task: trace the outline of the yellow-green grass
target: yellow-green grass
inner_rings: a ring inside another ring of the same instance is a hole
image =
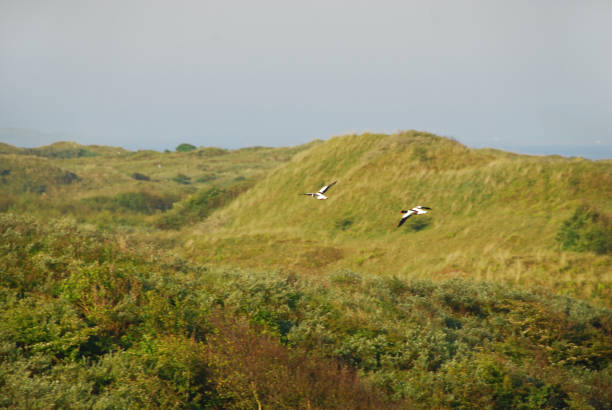
[[[40,216],[73,215],[77,221],[112,228],[123,225],[145,228],[134,233],[142,242],[163,248],[173,247],[176,252],[202,263],[240,266],[258,270],[287,269],[316,276],[343,269],[384,276],[445,278],[457,276],[529,286],[539,286],[612,305],[611,255],[564,251],[556,239],[561,226],[583,203],[607,218],[612,214],[612,162],[554,156],[542,157],[519,155],[491,149],[470,149],[455,141],[424,132],[410,131],[392,135],[378,134],[349,135],[289,148],[249,148],[238,150],[202,148],[189,152],[128,151],[116,148],[60,143],[30,151],[2,145],[0,159],[12,172],[1,187],[0,211],[18,211]],[[181,200],[172,210],[141,213],[115,206],[124,194],[141,193],[165,202]],[[196,209],[213,186],[226,190],[218,211]],[[434,209],[425,216],[413,216],[403,227],[397,228],[401,209],[424,204]],[[335,179],[339,181],[328,193],[328,201],[318,201],[300,194],[316,190]],[[252,185],[256,185],[224,206],[243,190],[236,187]],[[155,229],[167,225],[182,231],[170,232]],[[45,185],[44,195],[30,188]],[[79,178],[64,182],[71,173]],[[194,217],[204,220],[194,226]]]
[[[76,173],[85,181],[80,185],[81,195],[104,194],[123,192],[129,189],[149,189],[180,194],[190,193],[203,186],[231,184],[236,178],[247,179],[260,176],[264,172],[290,159],[293,154],[306,146],[287,148],[267,148],[261,147],[236,150],[224,150],[216,148],[202,148],[189,152],[167,152],[145,151],[127,152],[110,157],[76,158],[58,160],[59,165]],[[133,179],[135,172],[146,176],[151,179],[147,181]],[[177,175],[183,175],[189,179],[188,183],[176,182]]]
[[[81,222],[96,222],[106,226],[121,224],[135,225],[155,225],[158,215],[145,215],[126,212],[121,214],[107,205],[116,201],[121,195],[145,195],[167,203],[184,199],[201,189],[232,186],[245,180],[255,180],[262,177],[269,170],[288,160],[296,153],[316,143],[296,147],[280,148],[255,147],[236,150],[225,150],[217,148],[200,148],[190,152],[170,152],[140,151],[132,152],[119,148],[81,145],[63,142],[44,147],[29,149],[18,148],[5,144],[0,147],[0,165],[7,174],[0,182],[0,191],[5,194],[0,202],[0,209],[31,213],[43,216],[73,215]],[[79,178],[64,184],[59,176],[72,174]]]
[[[611,256],[562,251],[555,238],[563,222],[571,217],[577,207],[584,203],[606,216],[612,214],[612,161],[593,161],[577,158],[523,156],[494,150],[474,150],[448,139],[425,133],[411,131],[392,135],[368,134],[337,137],[296,155],[293,160],[279,167],[231,204],[181,236],[187,238],[178,251],[201,262],[236,265],[264,269],[271,267],[286,268],[315,275],[344,268],[375,274],[441,278],[453,275],[532,286],[541,286],[610,304],[612,276]],[[428,205],[434,209],[426,216],[414,216],[401,228],[396,227],[401,215],[399,211],[418,205]],[[334,180],[340,181],[328,192],[329,200],[318,201],[300,194],[312,191]],[[427,225],[420,230],[412,224],[420,219]]]

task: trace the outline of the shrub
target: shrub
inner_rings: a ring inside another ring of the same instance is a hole
[[[182,143],[176,147],[176,151],[179,152],[188,152],[193,151],[197,148],[195,146],[187,143]]]
[[[136,172],[131,175],[131,176],[133,179],[145,181],[150,181],[150,177],[146,175],[141,173]]]
[[[207,173],[201,176],[196,179],[196,182],[203,183],[205,183],[214,180],[218,178],[218,175],[215,173]]]
[[[206,217],[214,210],[226,205],[238,196],[247,190],[252,186],[252,181],[241,181],[228,188],[213,187],[208,189],[202,189],[181,203],[171,212],[164,214],[156,224],[159,229],[178,229],[188,223],[192,223],[200,220]]]
[[[352,226],[354,222],[352,218],[341,218],[343,219],[336,220],[334,225],[336,229],[344,231],[348,229]]]
[[[173,203],[176,199],[172,196],[167,196],[163,197],[149,192],[127,192],[119,194],[114,197],[99,196],[82,199],[82,202],[90,206],[96,210],[101,211],[105,210],[113,212],[124,211],[147,214],[152,214],[159,210],[163,212],[172,208]]]
[[[610,253],[612,250],[612,225],[608,218],[598,212],[593,208],[586,205],[580,205],[570,218],[563,222],[557,234],[556,239],[560,244],[562,249],[580,252],[591,251],[600,254]]]
[[[191,183],[191,178],[181,173],[180,173],[172,179],[172,180],[180,184],[182,184],[187,185]]]

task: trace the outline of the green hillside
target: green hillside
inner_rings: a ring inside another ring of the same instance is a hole
[[[492,150],[472,150],[455,141],[425,133],[412,131],[391,135],[364,134],[338,137],[296,155],[293,160],[277,169],[226,208],[210,217],[194,229],[185,243],[185,255],[202,262],[237,264],[253,268],[278,267],[313,273],[349,268],[359,272],[427,278],[463,277],[549,287],[558,291],[606,301],[611,299],[610,241],[612,206],[612,161],[592,161],[576,158],[523,156]],[[597,229],[606,244],[600,253],[564,251],[557,238],[564,222],[572,218],[577,209],[590,209],[599,216]],[[399,229],[395,228],[401,216],[399,210],[426,204],[434,209],[426,215],[412,218]],[[328,191],[329,200],[319,201],[299,194],[312,191],[334,180],[340,181]]]
[[[279,148],[254,147],[235,150],[201,147],[189,152],[129,151],[119,148],[60,142],[43,147],[27,149],[14,147],[6,144],[0,145],[0,157],[2,190],[7,194],[1,201],[2,209],[28,213],[51,218],[70,214],[82,222],[97,223],[109,228],[117,225],[138,226],[159,226],[176,228],[192,219],[193,215],[181,215],[175,210],[171,224],[163,223],[159,214],[172,209],[174,203],[185,200],[200,190],[205,191],[213,189],[242,192],[270,170],[287,161],[296,153],[318,143],[316,142],[299,147]],[[64,175],[78,176],[67,184]],[[41,194],[44,190],[45,196],[24,193]]]
[[[253,147],[236,150],[179,145],[174,152],[138,151],[63,143],[28,150],[0,144],[0,408],[260,408],[349,409],[545,408],[608,409],[612,400],[612,162],[577,158],[524,156],[491,149],[470,149],[453,140],[410,130],[392,135],[350,135],[288,148]],[[412,217],[399,229],[400,211],[418,205],[431,206],[429,214]],[[322,202],[301,194],[338,180]]]

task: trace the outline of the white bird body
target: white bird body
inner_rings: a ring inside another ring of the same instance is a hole
[[[317,192],[313,193],[305,193],[302,195],[306,195],[311,196],[319,200],[324,200],[329,198],[323,194],[332,186],[338,182],[336,180],[332,183],[324,186]]]
[[[415,207],[414,207],[409,210],[402,210],[401,213],[404,214],[401,219],[398,225],[399,228],[408,218],[414,214],[420,215],[422,214],[426,214],[428,209],[429,211],[431,208],[424,206],[417,206]]]

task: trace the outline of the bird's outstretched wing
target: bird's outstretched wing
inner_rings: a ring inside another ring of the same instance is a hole
[[[329,188],[337,183],[337,181],[334,181],[333,183],[323,186],[318,192],[322,194],[324,194]]]
[[[397,227],[399,227],[414,213],[411,209],[410,211],[401,211],[405,214],[404,215],[400,221]]]

